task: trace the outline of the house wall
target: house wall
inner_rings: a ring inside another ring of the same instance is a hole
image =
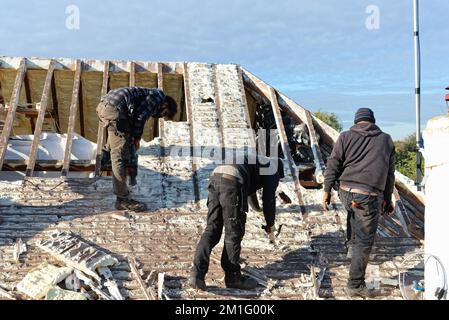
[[[425,148],[426,181],[425,186],[426,199],[425,242],[425,252],[435,256],[440,259],[447,275],[449,272],[449,251],[447,247],[449,240],[448,234],[449,218],[447,203],[447,185],[449,178],[449,115],[445,115],[429,120],[426,128],[423,133]],[[430,257],[425,267],[425,299],[432,300],[436,299],[435,295],[436,289],[442,287],[442,279],[441,266],[437,266],[437,262]],[[446,281],[446,291],[447,289],[447,279]]]

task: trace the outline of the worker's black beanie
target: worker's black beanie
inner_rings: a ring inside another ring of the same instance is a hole
[[[372,110],[368,108],[359,108],[356,113],[355,116],[354,123],[356,124],[361,121],[369,121],[373,123],[375,123],[375,119],[374,114]]]

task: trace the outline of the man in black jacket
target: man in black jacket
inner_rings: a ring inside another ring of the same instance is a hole
[[[245,233],[246,213],[248,209],[248,196],[255,194],[257,190],[262,189],[263,212],[267,225],[262,227],[270,236],[275,230],[275,216],[276,206],[275,195],[280,179],[284,177],[282,162],[277,158],[268,158],[259,156],[253,165],[246,156],[243,164],[221,165],[214,170],[210,178],[209,193],[207,204],[208,208],[207,225],[196,249],[190,281],[190,286],[206,291],[205,276],[208,271],[210,254],[212,250],[220,240],[224,225],[225,231],[224,245],[221,258],[221,265],[225,272],[225,283],[227,288],[236,288],[248,290],[255,288],[258,284],[254,279],[242,276],[241,272],[240,261],[241,242]]]
[[[391,199],[394,186],[395,156],[395,150],[391,137],[383,132],[376,126],[373,111],[368,108],[360,108],[355,115],[355,124],[350,130],[341,133],[334,146],[330,157],[327,162],[327,168],[325,172],[323,203],[323,210],[328,211],[327,206],[330,202],[332,188],[339,184],[339,196],[348,213],[347,226],[347,239],[348,257],[352,257],[347,288],[347,293],[351,296],[374,297],[374,291],[367,288],[365,282],[365,272],[377,229],[379,214],[389,214],[394,210]]]
[[[103,126],[107,127],[108,133],[107,143],[103,150],[110,153],[113,177],[112,176],[114,194],[118,197],[115,206],[117,210],[146,211],[146,205],[130,198],[129,192],[126,180],[127,174],[126,169],[130,156],[130,145],[134,144],[135,150],[139,149],[145,123],[150,117],[157,118],[165,117],[171,118],[177,113],[177,107],[176,103],[170,96],[166,96],[162,90],[139,87],[126,87],[112,90],[103,97],[96,110],[99,118]]]

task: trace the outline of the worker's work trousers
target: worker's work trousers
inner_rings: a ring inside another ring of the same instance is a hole
[[[127,184],[127,169],[126,167],[130,157],[129,148],[130,139],[128,134],[123,133],[117,130],[117,126],[119,119],[119,111],[115,106],[100,102],[97,108],[97,114],[103,126],[107,128],[108,134],[106,145],[104,146],[104,150],[109,151],[111,156],[113,191],[118,198],[129,198],[129,192]]]
[[[242,211],[242,185],[236,181],[232,181],[219,176],[212,176],[208,187],[209,193],[207,203],[208,208],[207,225],[197,246],[192,270],[192,274],[199,279],[203,279],[208,271],[211,251],[219,242],[222,234],[223,226],[225,230],[224,245],[221,257],[221,265],[224,270],[227,279],[240,278],[240,262],[241,242],[245,232],[246,212]]]
[[[369,258],[376,234],[383,199],[383,195],[374,196],[359,194],[350,192],[340,189],[339,192],[340,199],[348,213],[348,232],[347,236],[348,240],[352,240],[352,255],[348,283],[348,287],[353,288],[357,288],[365,284],[365,273]]]

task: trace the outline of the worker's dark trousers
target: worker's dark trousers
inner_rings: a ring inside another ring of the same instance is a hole
[[[383,201],[383,196],[371,196],[348,192],[341,189],[339,191],[340,199],[348,213],[348,226],[351,230],[347,237],[353,239],[353,249],[348,283],[348,287],[355,288],[365,284],[365,273],[377,229],[379,217],[381,210],[381,204]]]
[[[225,230],[224,245],[221,257],[221,265],[225,272],[225,278],[228,282],[240,277],[240,262],[241,242],[245,232],[246,213],[242,211],[241,190],[242,186],[237,181],[233,182],[220,176],[212,176],[208,187],[209,193],[207,204],[208,208],[207,225],[197,246],[192,270],[192,274],[199,279],[203,279],[208,271],[210,256],[212,249],[219,243],[224,225]]]
[[[129,136],[116,130],[119,113],[116,107],[112,105],[103,103],[102,102],[96,107],[97,114],[103,126],[107,127],[108,135],[106,144],[103,148],[111,153],[111,157],[113,190],[115,195],[119,198],[129,198],[129,192],[127,184],[127,173],[126,166],[129,161],[130,156],[129,151]]]

